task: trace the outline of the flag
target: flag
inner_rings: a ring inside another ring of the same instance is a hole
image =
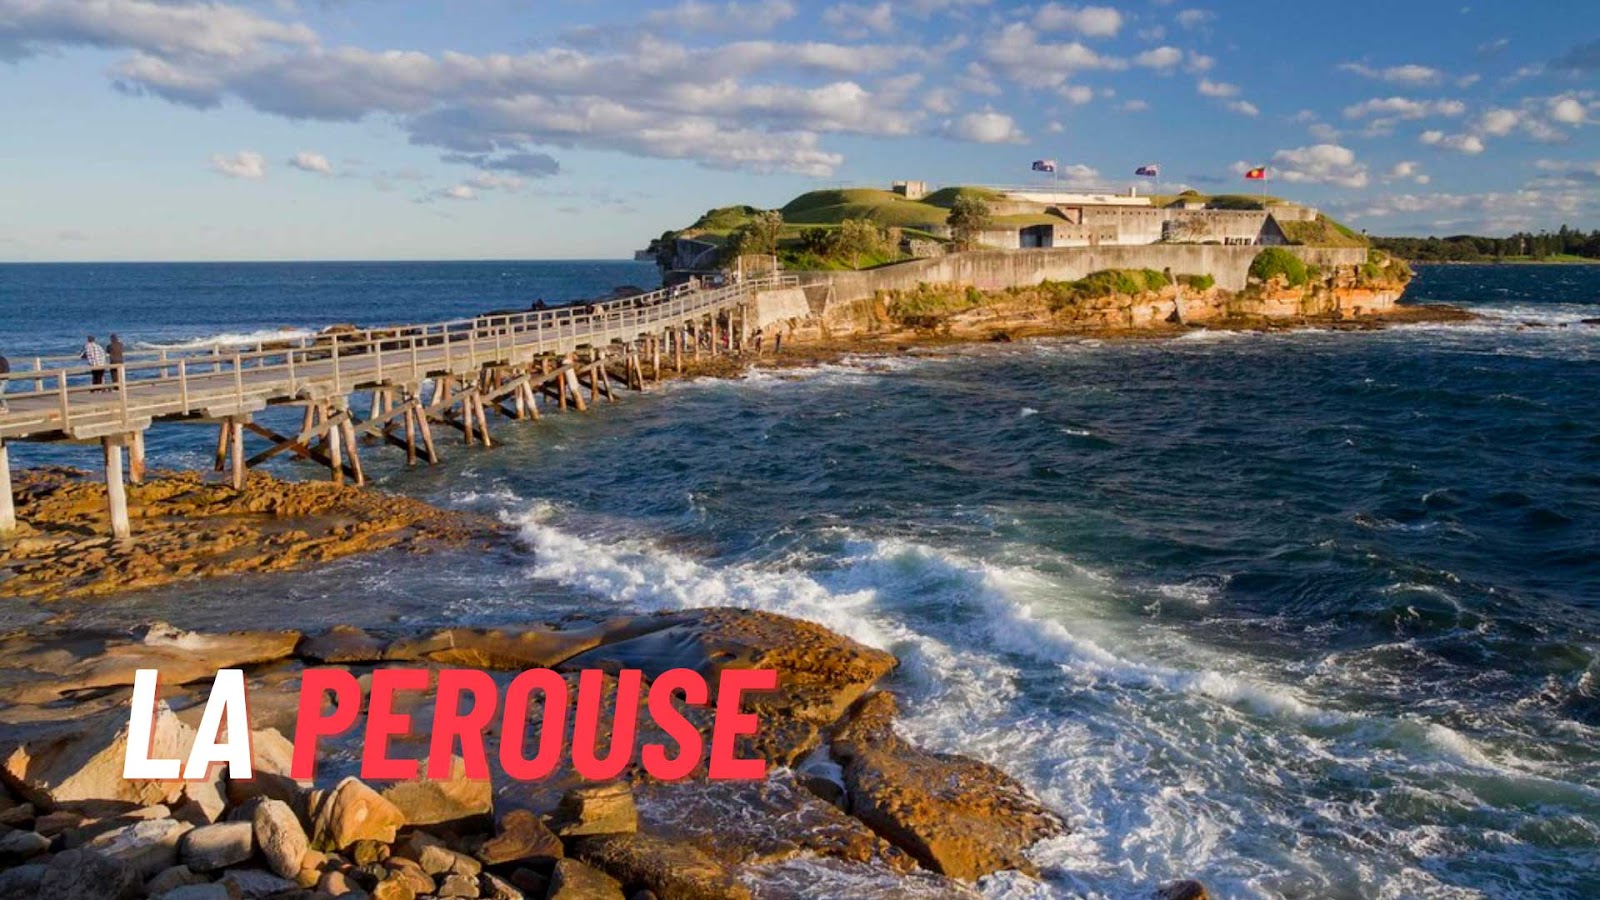
[[[1265,167],[1256,167],[1248,170],[1243,177],[1247,180],[1265,180],[1267,171]]]
[[[1135,171],[1135,176],[1159,177],[1159,166],[1156,164],[1149,164],[1138,167]]]
[[[1057,172],[1057,165],[1055,160],[1042,159],[1033,161],[1032,166],[1032,171],[1051,173]]]

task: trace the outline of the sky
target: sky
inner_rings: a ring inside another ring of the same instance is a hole
[[[550,2],[535,0],[274,0],[204,3],[146,0],[0,0],[0,261],[124,260],[620,258],[711,207],[740,203],[774,208],[804,190],[916,179],[938,184],[1032,184],[1032,160],[1055,159],[1064,183],[1128,189],[1137,165],[1159,164],[1161,190],[1248,191],[1241,172],[1265,164],[1271,193],[1316,206],[1371,234],[1507,233],[1524,229],[1600,226],[1600,3],[1588,0],[1522,2],[1150,0],[1084,5],[993,0]]]

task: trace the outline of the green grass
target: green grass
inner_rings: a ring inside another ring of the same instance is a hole
[[[1298,221],[1278,221],[1290,242],[1301,245],[1327,247],[1365,247],[1370,245],[1364,236],[1325,216],[1319,214],[1316,220],[1308,222]]]
[[[1043,281],[1038,288],[1052,310],[1056,311],[1084,300],[1101,298],[1118,294],[1135,295],[1151,291],[1158,291],[1171,283],[1164,273],[1153,269],[1108,269],[1093,272],[1081,279],[1069,282]]]
[[[987,202],[1001,199],[1002,195],[996,191],[985,188],[956,186],[944,188],[926,195],[920,202],[948,210],[953,207],[957,199],[964,196],[979,199]]]
[[[991,216],[991,227],[1000,228],[1018,228],[1035,225],[1051,225],[1068,224],[1066,218],[1040,213],[1034,214],[1022,214],[999,216]]]
[[[881,225],[917,229],[928,229],[944,225],[948,215],[947,210],[919,201],[911,201],[889,191],[871,189],[814,190],[796,197],[781,209],[786,223],[798,225],[836,225],[847,219],[868,219]]]

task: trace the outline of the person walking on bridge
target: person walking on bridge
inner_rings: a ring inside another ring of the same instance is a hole
[[[8,408],[5,398],[5,393],[9,386],[9,380],[4,376],[8,376],[11,370],[9,362],[2,352],[0,355],[0,414],[8,412]]]
[[[110,337],[106,349],[108,360],[111,367],[110,371],[112,383],[119,382],[125,359],[125,348],[119,336],[113,333]]]
[[[109,359],[105,349],[100,346],[93,335],[89,334],[79,356],[91,370],[92,384],[98,388],[104,384],[106,369],[109,363]]]

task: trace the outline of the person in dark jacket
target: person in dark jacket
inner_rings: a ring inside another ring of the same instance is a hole
[[[106,348],[108,360],[111,366],[110,373],[112,382],[116,383],[121,377],[121,368],[125,361],[125,349],[119,335],[112,333]]]
[[[2,377],[10,374],[11,369],[9,362],[2,352],[0,355],[0,413],[8,412],[8,407],[4,396],[9,386],[9,380]]]

